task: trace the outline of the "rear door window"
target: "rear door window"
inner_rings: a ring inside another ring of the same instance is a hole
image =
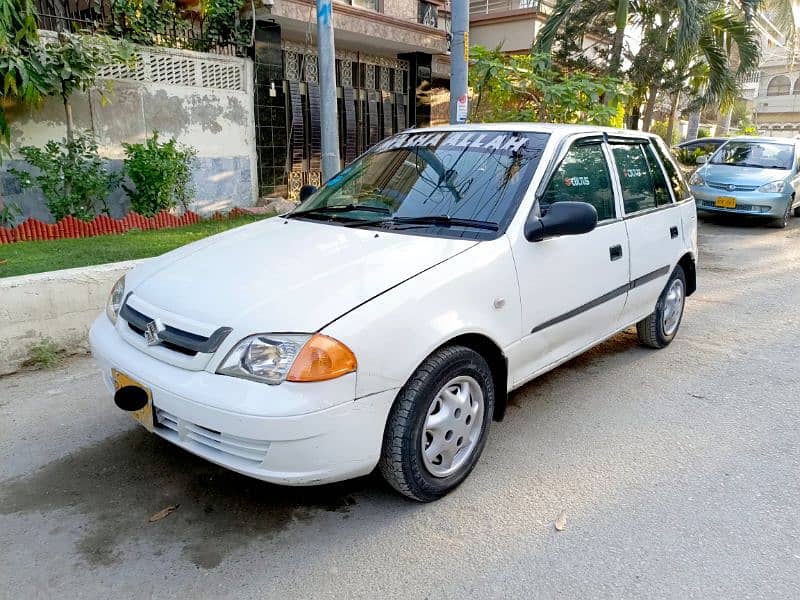
[[[658,205],[654,183],[650,167],[641,144],[635,143],[631,144],[616,144],[612,146],[612,153],[614,157],[621,185],[625,213],[629,215],[642,211],[653,209]]]
[[[659,156],[667,174],[669,184],[672,189],[674,197],[678,202],[689,199],[691,195],[689,188],[681,172],[670,157],[669,153],[664,144],[659,138],[652,141],[656,151]]]

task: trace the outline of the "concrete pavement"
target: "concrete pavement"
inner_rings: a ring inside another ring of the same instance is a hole
[[[457,492],[434,504],[418,505],[393,494],[376,476],[319,488],[279,488],[224,471],[149,435],[113,406],[89,358],[74,360],[60,369],[0,378],[0,598],[67,597],[416,598],[486,597],[509,598],[800,598],[800,221],[783,230],[716,221],[702,223],[699,292],[689,300],[682,328],[673,344],[663,351],[642,350],[628,331],[516,392],[505,421],[493,424],[489,444],[475,472]],[[171,504],[179,507],[163,520],[149,524],[149,516]],[[552,522],[564,511],[566,530],[557,533]]]

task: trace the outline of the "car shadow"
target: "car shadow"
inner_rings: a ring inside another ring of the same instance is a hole
[[[60,523],[59,512],[65,510],[83,515],[85,523],[77,533],[77,551],[89,566],[108,566],[123,561],[123,546],[145,540],[156,556],[166,553],[178,545],[183,555],[196,566],[208,569],[216,567],[233,551],[260,537],[272,538],[292,523],[303,523],[325,513],[345,522],[368,490],[370,504],[389,504],[393,511],[413,510],[420,506],[394,494],[376,474],[340,483],[309,487],[286,487],[273,485],[238,474],[212,464],[181,449],[137,426],[53,462],[35,472],[2,482],[0,489],[0,514],[39,514]],[[168,507],[178,507],[170,514],[154,523],[149,518]],[[54,534],[61,532],[56,525]]]

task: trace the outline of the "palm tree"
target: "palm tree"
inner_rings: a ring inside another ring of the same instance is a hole
[[[744,17],[726,10],[718,0],[659,0],[646,2],[637,0],[615,0],[610,3],[594,4],[593,18],[606,17],[613,12],[618,26],[613,39],[609,61],[610,74],[620,74],[621,70],[625,27],[618,27],[623,24],[635,23],[645,34],[638,54],[633,59],[634,67],[637,61],[645,66],[636,75],[641,75],[638,97],[643,99],[647,94],[648,104],[645,112],[651,114],[660,88],[666,79],[675,80],[675,75],[696,72],[697,63],[708,64],[707,79],[701,92],[692,99],[698,108],[719,102],[727,107],[735,98],[737,87],[737,77],[756,68],[760,54],[757,34]],[[539,50],[549,51],[566,22],[580,8],[585,11],[587,6],[578,0],[558,0],[553,12],[543,27],[535,43]],[[733,68],[728,56],[734,47],[739,61],[738,68]],[[677,106],[677,94],[682,85],[678,85],[672,99],[673,115]],[[752,4],[760,0],[743,0]]]

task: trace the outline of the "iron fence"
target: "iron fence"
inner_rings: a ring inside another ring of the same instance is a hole
[[[217,54],[242,56],[246,54],[249,43],[249,23],[237,23],[231,27],[219,28],[210,23],[191,0],[178,0],[176,11],[162,11],[156,2],[150,7],[140,5],[131,11],[133,3],[129,0],[36,0],[39,29],[54,31],[87,31],[93,33],[102,33],[129,40],[135,43],[150,46],[159,46],[213,53]]]

